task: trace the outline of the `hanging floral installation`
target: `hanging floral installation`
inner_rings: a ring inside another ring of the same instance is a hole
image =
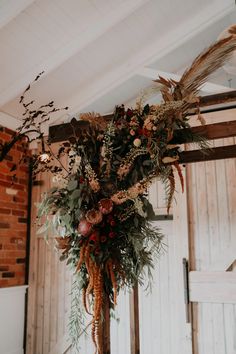
[[[174,140],[175,131],[181,132],[182,136],[191,140],[203,148],[207,145],[203,138],[191,133],[188,114],[194,110],[202,121],[198,104],[198,94],[201,87],[212,72],[219,68],[236,48],[236,38],[234,34],[219,41],[203,52],[185,72],[179,82],[160,78],[156,81],[161,87],[163,102],[157,105],[145,105],[140,99],[135,108],[127,109],[123,106],[116,106],[112,120],[108,121],[98,114],[83,114],[79,118],[86,122],[87,128],[79,136],[75,134],[62,144],[56,154],[52,153],[50,142],[44,140],[40,132],[40,124],[37,119],[42,116],[44,122],[55,110],[53,103],[42,107],[49,107],[49,113],[36,114],[38,111],[30,110],[31,103],[24,103],[24,95],[21,99],[25,106],[27,128],[37,127],[38,136],[43,142],[43,150],[37,155],[33,155],[33,163],[36,172],[51,171],[55,186],[43,196],[38,206],[38,217],[41,222],[40,233],[52,228],[57,237],[57,246],[61,251],[61,258],[71,265],[77,276],[77,292],[81,295],[81,303],[76,297],[76,303],[83,304],[86,312],[91,315],[91,334],[97,353],[102,354],[102,311],[104,302],[108,302],[111,309],[115,307],[120,289],[124,287],[132,288],[137,282],[142,282],[144,275],[150,272],[162,246],[162,233],[151,224],[150,220],[154,214],[152,207],[147,198],[147,190],[155,177],[165,184],[167,199],[167,211],[170,208],[175,190],[176,178],[179,178],[184,190],[184,182],[179,161],[180,155],[179,147]],[[77,312],[72,314],[72,324],[78,323],[80,312],[80,307]],[[60,160],[65,155],[69,158],[66,167]],[[71,121],[72,128],[75,121]],[[73,333],[78,337],[78,332]]]

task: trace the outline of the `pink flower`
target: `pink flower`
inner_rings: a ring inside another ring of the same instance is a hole
[[[79,234],[83,235],[81,236],[86,236],[90,233],[92,228],[92,224],[87,221],[88,220],[82,219],[79,224],[78,226],[78,230]]]
[[[135,134],[135,132],[132,128],[130,131],[130,135],[134,136]]]

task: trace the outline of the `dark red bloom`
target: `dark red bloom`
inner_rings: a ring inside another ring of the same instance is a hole
[[[79,178],[79,183],[82,183],[80,184],[84,183],[84,178],[82,177]]]
[[[109,214],[107,217],[107,222],[110,223],[113,219],[113,215]]]
[[[110,234],[108,235],[110,238],[114,238],[116,235],[116,233],[112,231],[108,233]]]
[[[97,247],[94,251],[95,256],[96,255],[99,255],[100,251],[99,247],[98,249]]]
[[[115,220],[111,220],[110,223],[111,226],[115,226],[116,224]]]
[[[89,240],[89,241],[94,242],[94,243],[98,241],[98,231],[95,231],[90,235]]]
[[[100,240],[103,244],[105,241],[106,243],[107,239],[106,235],[101,235]]]
[[[101,199],[98,204],[99,204],[99,210],[100,210],[102,214],[108,214],[112,211],[113,207],[113,203],[111,199],[107,198],[103,198],[105,199]]]
[[[148,137],[150,134],[150,133],[147,129],[143,128],[145,129],[139,128],[138,130],[138,134],[141,135],[146,136],[144,137]]]
[[[133,118],[133,111],[130,109],[128,109],[126,113],[127,117],[131,118],[132,116]]]

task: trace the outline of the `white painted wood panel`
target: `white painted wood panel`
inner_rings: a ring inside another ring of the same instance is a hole
[[[13,286],[15,287],[3,288],[0,289],[0,354],[24,354],[23,343],[24,336],[25,306],[25,293],[28,286]]]
[[[129,296],[129,292],[125,291],[121,291],[118,298],[118,303],[115,309],[114,313],[114,317],[111,317],[110,335],[111,339],[111,353],[114,354],[124,354],[122,353],[129,354],[130,352],[130,319]]]
[[[193,272],[195,271],[189,273],[190,289],[190,301],[194,302],[217,303],[228,303],[232,304],[236,303],[236,272]]]
[[[236,318],[235,313],[236,295],[236,273],[231,266],[236,256],[236,240],[235,236],[236,226],[235,210],[236,206],[236,191],[235,187],[236,173],[236,158],[192,164],[187,165],[188,179],[188,199],[190,242],[191,257],[190,261],[191,269],[189,276],[190,286],[190,298],[195,304],[193,315],[196,326],[194,340],[194,354],[236,354]],[[229,110],[212,114],[206,115],[207,122],[235,120],[235,110]],[[213,141],[213,146],[229,145],[235,142],[234,138]]]
[[[165,236],[164,240],[165,248],[156,263],[153,273],[153,282],[152,291],[149,293],[143,289],[146,287],[140,288],[140,335],[141,353],[150,354],[174,354],[178,353],[185,354],[192,354],[191,327],[190,323],[186,323],[186,309],[184,297],[183,258],[188,258],[188,239],[187,224],[186,201],[186,194],[181,194],[178,182],[177,187],[176,202],[173,206],[174,221],[160,221],[155,224],[160,227]]]

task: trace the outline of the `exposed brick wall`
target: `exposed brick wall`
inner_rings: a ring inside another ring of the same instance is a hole
[[[0,287],[5,287],[19,285],[23,285],[25,281],[26,241],[27,233],[27,216],[28,182],[28,169],[26,163],[21,164],[14,173],[9,171],[15,162],[17,165],[25,152],[26,146],[26,142],[18,142],[3,161],[0,164]],[[3,143],[10,140],[13,132],[5,127],[0,133],[0,142]]]

